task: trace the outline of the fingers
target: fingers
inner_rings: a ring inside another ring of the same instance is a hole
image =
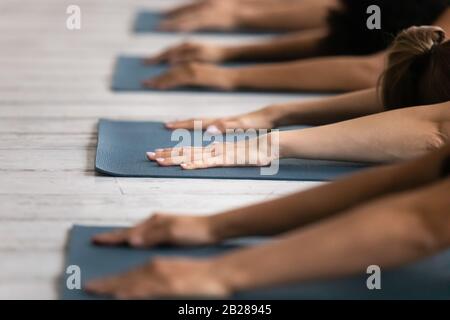
[[[209,157],[203,158],[203,159],[185,163],[180,164],[181,167],[185,170],[191,170],[202,169],[218,167],[222,167],[226,165],[223,156],[211,156],[213,157]]]
[[[177,74],[173,72],[169,72],[160,76],[156,77],[152,79],[142,81],[142,85],[145,87],[161,90],[165,90],[175,88],[189,83],[181,76],[183,75],[177,75]]]
[[[227,129],[246,129],[241,127],[241,123],[238,119],[228,118],[222,119],[201,119],[197,120],[195,119],[191,119],[179,121],[169,122],[165,124],[167,128],[172,130],[179,129],[186,129],[188,130],[201,129],[205,130],[209,133],[215,135],[225,133]],[[198,127],[195,125],[198,124]]]
[[[121,277],[109,277],[104,279],[94,280],[89,282],[85,285],[84,289],[88,292],[93,294],[102,295],[113,295],[113,294],[119,286],[121,281]]]
[[[168,49],[159,54],[158,54],[153,57],[147,58],[143,60],[144,64],[159,64],[163,63],[178,64],[192,61],[201,60],[202,44],[192,43],[188,42]]]
[[[185,129],[190,130],[199,129],[194,125],[197,123],[201,125],[200,129],[205,129],[216,121],[215,119],[205,119],[197,120],[193,119],[189,119],[187,120],[169,122],[165,124],[167,128],[172,130],[177,129]]]
[[[201,18],[201,15],[197,14],[185,14],[187,15],[177,16],[164,20],[158,27],[159,30],[163,31],[167,31],[176,32],[174,31],[183,32],[191,32],[196,31],[202,28],[203,22]]]
[[[129,229],[122,229],[124,230],[119,230],[107,233],[100,234],[95,236],[92,238],[92,242],[97,245],[103,245],[107,246],[112,245],[117,245],[126,244],[128,241]]]
[[[147,153],[147,156],[150,161],[155,161],[161,166],[168,166],[179,165],[186,162],[191,162],[200,159],[210,157],[215,155],[215,148],[211,147],[188,147],[184,148],[177,148],[159,149],[152,152]]]
[[[198,72],[197,71],[197,65],[193,63],[190,63],[174,67],[165,73],[154,78],[147,80],[143,80],[143,86],[158,89],[169,89],[174,88],[180,86],[191,85],[195,85],[197,81]]]

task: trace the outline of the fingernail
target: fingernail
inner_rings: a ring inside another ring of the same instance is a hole
[[[163,158],[159,158],[155,160],[158,162],[163,162],[166,160]]]
[[[184,169],[188,168],[188,165],[186,163],[182,163],[180,166]]]
[[[171,128],[173,127],[173,124],[171,123],[166,123],[166,127]]]
[[[208,126],[206,131],[211,134],[219,134],[221,133],[219,129],[216,126],[212,125],[210,126]]]
[[[153,158],[156,154],[153,152],[148,152],[146,153],[149,158]]]
[[[158,149],[156,149],[155,152],[161,152],[165,150],[160,148]]]

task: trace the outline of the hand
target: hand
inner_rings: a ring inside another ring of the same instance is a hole
[[[94,244],[101,245],[120,245],[127,244],[136,247],[151,247],[156,245],[165,244],[184,246],[195,245],[207,245],[217,242],[213,233],[212,226],[210,225],[208,217],[181,216],[162,214],[154,214],[152,217],[132,228],[125,229],[97,235],[92,240]]]
[[[160,24],[159,29],[166,31],[173,31],[190,32],[202,30],[229,30],[234,28],[237,24],[236,18],[237,16],[237,7],[234,1],[228,1],[207,0],[191,4],[183,7],[177,8],[167,13],[167,18]]]
[[[180,297],[225,297],[230,295],[231,291],[226,283],[226,281],[219,276],[219,268],[215,267],[211,260],[177,259],[163,259],[159,258],[145,265],[123,274],[89,282],[85,287],[85,290],[94,294],[110,296],[121,299],[134,299],[157,298]]]
[[[254,112],[232,117],[217,118],[197,119],[191,119],[166,123],[166,127],[171,130],[180,129],[195,130],[195,122],[200,122],[202,126],[201,128],[211,134],[216,134],[225,133],[226,129],[270,129],[274,128],[276,119],[275,114],[277,109],[273,107],[269,107]]]
[[[188,63],[171,68],[165,73],[155,78],[143,81],[143,86],[162,90],[185,86],[208,87],[224,90],[232,90],[234,87],[232,77],[232,71],[225,68],[218,67],[213,65],[196,63]]]
[[[180,45],[175,46],[164,51],[156,56],[144,59],[144,64],[158,64],[162,63],[177,64],[189,62],[203,62],[218,63],[226,60],[225,52],[225,48],[210,44],[206,44],[191,42],[187,42]]]
[[[183,169],[189,170],[219,167],[258,166],[257,167],[270,165],[271,162],[279,157],[279,151],[276,147],[272,147],[271,134],[255,138],[234,143],[214,143],[206,147],[192,147],[174,148],[158,149],[153,152],[148,152],[147,156],[150,161],[155,161],[161,166],[171,166],[180,165]]]

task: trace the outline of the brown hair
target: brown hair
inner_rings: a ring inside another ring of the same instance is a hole
[[[445,33],[441,28],[432,26],[423,26],[421,27],[412,27],[400,33],[396,38],[390,50],[388,58],[388,64],[385,72],[381,79],[381,93],[384,105],[388,109],[398,108],[439,103],[450,100],[450,41],[444,42],[445,38]]]

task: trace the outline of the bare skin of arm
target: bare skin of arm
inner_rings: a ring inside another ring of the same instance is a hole
[[[327,125],[300,130],[294,130],[270,133],[250,140],[233,143],[216,143],[203,148],[173,148],[159,149],[147,154],[149,160],[155,161],[162,166],[180,165],[185,170],[201,169],[213,167],[266,166],[280,158],[293,158],[373,162],[392,162],[414,158],[441,147],[449,140],[450,102],[440,104],[400,109]]]
[[[218,63],[228,61],[265,61],[290,60],[311,57],[321,54],[320,45],[321,41],[325,38],[328,32],[326,28],[309,30],[277,37],[269,40],[254,42],[248,44],[225,46],[195,42],[187,42],[170,48],[150,58],[144,59],[144,63],[149,64],[168,63],[173,64],[177,64],[189,62],[203,62]]]
[[[184,31],[186,32],[204,30],[230,30],[241,28],[287,31],[319,27],[326,25],[326,17],[329,9],[338,7],[339,3],[337,0],[292,0],[276,1],[272,0],[258,1],[224,1],[210,0],[208,1],[201,1],[169,11],[166,18],[159,27],[164,30],[179,31]]]
[[[196,122],[200,121],[203,129],[207,130],[213,134],[224,132],[228,129],[271,129],[277,127],[289,125],[324,125],[377,113],[384,111],[381,100],[378,96],[376,88],[373,88],[356,92],[325,98],[302,102],[293,102],[270,106],[253,112],[236,116],[220,118],[191,119],[166,123],[167,128],[172,129],[184,129],[193,130]]]
[[[157,259],[146,265],[122,275],[92,282],[85,288],[90,292],[115,296],[121,298],[165,297],[174,296],[227,296],[238,291],[302,281],[338,277],[363,272],[370,265],[375,264],[385,268],[399,266],[431,255],[449,246],[450,216],[447,209],[450,205],[450,199],[447,195],[450,188],[450,179],[437,180],[438,169],[430,170],[416,178],[411,177],[418,173],[414,165],[407,168],[396,167],[399,172],[389,183],[389,175],[395,171],[378,172],[374,191],[380,188],[378,176],[384,173],[388,188],[387,193],[405,190],[411,187],[411,191],[405,191],[376,199],[342,212],[330,218],[293,231],[268,244],[241,250],[211,259],[198,260],[188,259]],[[422,164],[435,164],[436,159],[429,157]],[[402,183],[394,179],[402,177],[406,180]]]
[[[262,64],[253,66],[235,67],[222,67],[208,64],[196,63],[191,63],[179,65],[172,68],[167,72],[155,78],[144,81],[144,86],[162,90],[185,86],[208,87],[224,90],[246,89],[296,91],[315,91],[319,92],[342,91],[355,91],[375,87],[384,67],[385,52],[369,56],[341,57],[327,57],[301,60],[283,63]]]

